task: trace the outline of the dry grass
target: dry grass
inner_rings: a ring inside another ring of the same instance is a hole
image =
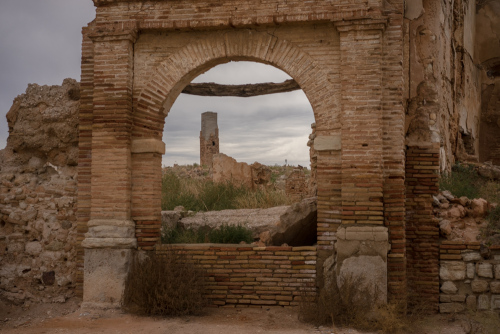
[[[214,211],[228,209],[261,208],[266,208],[283,205],[287,205],[291,204],[291,199],[287,197],[284,191],[271,188],[262,188],[255,190],[248,189],[247,187],[227,182],[216,183],[208,179],[181,178],[173,172],[168,172],[163,175],[162,182],[162,210],[172,210],[177,206],[183,206],[186,210],[199,211]]]
[[[340,291],[335,283],[323,289],[318,296],[314,298],[303,293],[299,307],[300,320],[318,325],[330,325],[334,327],[349,327],[361,330],[376,331],[380,333],[419,333],[418,323],[426,313],[425,305],[413,303],[411,311],[407,308],[408,298],[402,298],[382,305],[379,301],[378,293],[367,285],[363,277],[348,276],[343,278],[343,287]]]
[[[132,262],[126,284],[124,299],[126,308],[129,312],[144,315],[172,316],[200,314],[206,303],[204,296],[205,290],[204,269],[189,261],[181,254],[169,250],[166,254],[159,255],[153,252],[147,253],[137,253]]]
[[[290,205],[293,203],[292,199],[287,196],[283,190],[271,189],[260,189],[255,191],[249,191],[245,193],[239,197],[235,199],[235,205],[237,209],[267,208],[285,205]]]

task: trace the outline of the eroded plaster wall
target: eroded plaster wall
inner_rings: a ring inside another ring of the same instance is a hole
[[[77,281],[77,237],[76,225],[78,134],[78,116],[80,93],[79,83],[72,79],[66,79],[61,86],[42,86],[30,84],[25,93],[17,96],[7,116],[9,135],[6,148],[0,151],[0,298],[27,307],[31,304],[39,302],[63,302],[74,294]]]
[[[454,162],[495,160],[499,151],[498,120],[499,113],[497,79],[492,70],[500,52],[500,23],[499,19],[500,7],[495,1],[482,2],[461,0],[450,2],[424,0],[407,3],[406,20],[406,30],[407,42],[405,64],[407,73],[406,94],[406,127],[407,145],[417,145],[421,143],[440,143],[440,171],[449,171]]]

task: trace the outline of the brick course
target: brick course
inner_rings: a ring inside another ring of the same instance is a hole
[[[206,284],[206,295],[211,306],[243,307],[268,306],[272,305],[285,306],[297,306],[302,294],[312,295],[316,294],[316,266],[317,256],[316,247],[254,247],[247,245],[227,245],[191,244],[189,245],[163,245],[158,247],[156,251],[159,255],[171,251],[178,252],[186,256],[187,260],[202,266],[207,271]]]

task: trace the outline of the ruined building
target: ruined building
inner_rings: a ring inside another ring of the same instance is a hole
[[[310,142],[317,198],[317,245],[310,249],[290,247],[283,250],[309,258],[305,264],[290,263],[290,275],[303,275],[303,281],[321,289],[327,277],[352,273],[369,276],[387,298],[396,299],[413,290],[435,310],[439,307],[441,286],[459,276],[465,278],[465,263],[450,267],[446,261],[462,259],[462,250],[473,251],[480,245],[449,245],[440,252],[438,220],[432,214],[432,195],[437,192],[439,172],[448,170],[457,161],[490,161],[500,165],[500,84],[499,1],[374,0],[278,1],[237,0],[224,3],[216,0],[192,1],[95,0],[96,18],[83,31],[78,136],[78,185],[77,210],[55,198],[75,196],[71,189],[57,192],[43,189],[12,172],[4,172],[0,195],[2,243],[8,244],[1,266],[11,278],[2,281],[0,288],[11,294],[19,294],[18,283],[39,292],[29,284],[45,274],[49,283],[53,270],[56,283],[77,285],[77,293],[82,294],[85,306],[120,307],[130,259],[136,250],[153,250],[159,239],[160,227],[162,133],[165,119],[178,95],[198,75],[219,64],[242,60],[266,63],[287,72],[307,96],[315,116],[315,130]],[[277,282],[273,301],[259,296],[218,301],[218,305],[297,305],[296,295],[281,301]],[[33,188],[51,211],[40,216],[19,216],[18,207],[40,205],[27,201]],[[66,232],[76,240],[73,248],[61,248],[49,235],[30,232],[36,222],[57,231],[60,240]],[[75,263],[72,275],[64,268],[35,270],[37,252],[47,252],[44,258],[55,263],[62,258]],[[58,162],[56,151],[38,154],[47,173],[47,181],[70,176],[58,168],[55,172],[44,164]],[[457,300],[442,298],[443,309],[454,309]],[[9,155],[19,153],[14,142],[8,141]],[[26,257],[22,265],[11,261],[19,253]],[[440,268],[457,269],[450,275],[440,275]],[[489,308],[500,308],[493,296]],[[25,156],[22,168],[32,168]],[[64,218],[72,213],[75,221]],[[66,145],[71,154],[74,145]],[[207,247],[206,253],[217,252]],[[251,252],[267,252],[252,248]],[[31,106],[43,109],[43,104]],[[455,298],[464,301],[465,295]]]
[[[201,118],[200,145],[200,165],[205,166],[212,167],[213,155],[219,153],[219,132],[217,124],[217,113],[213,112],[203,112]]]

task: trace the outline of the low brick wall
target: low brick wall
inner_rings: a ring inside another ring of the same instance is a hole
[[[439,309],[441,313],[452,313],[464,311],[466,309],[477,310],[500,310],[500,246],[492,246],[483,258],[480,252],[480,244],[477,242],[469,243],[449,241],[443,241],[440,247],[440,300]]]
[[[236,245],[190,244],[180,245],[162,245],[157,248],[157,253],[164,253],[171,250],[180,252],[207,270],[207,296],[212,306],[241,307],[258,307],[271,305],[282,306],[298,306],[301,294],[305,292],[312,294],[316,293],[316,264],[317,252],[315,246],[301,247],[285,247],[281,246],[259,247]]]

